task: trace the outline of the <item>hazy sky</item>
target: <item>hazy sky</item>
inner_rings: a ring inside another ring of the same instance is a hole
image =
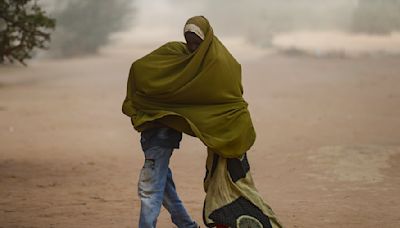
[[[222,0],[217,1],[213,0],[196,1],[180,0],[156,0],[150,1],[138,0],[133,3],[137,10],[131,29],[127,32],[119,35],[117,40],[121,47],[135,47],[140,43],[145,50],[154,48],[169,40],[183,40],[182,29],[186,19],[194,15],[204,15],[209,19],[217,36],[236,54],[246,56],[250,54],[255,57],[264,54],[272,49],[289,49],[293,48],[316,53],[331,52],[347,52],[351,54],[362,54],[372,52],[388,52],[392,54],[400,53],[400,36],[396,30],[396,24],[392,25],[392,21],[397,21],[400,29],[400,9],[392,12],[389,10],[400,6],[400,0],[381,0],[378,6],[371,0],[290,0],[286,1],[274,0],[254,0],[244,1]],[[356,19],[365,15],[369,16],[363,19],[362,23],[376,26],[369,28],[374,31],[375,27],[382,28],[388,25],[394,30],[387,33],[369,33],[355,30],[360,26]],[[398,12],[398,17],[387,18],[387,14]],[[375,25],[373,21],[379,21],[383,25]]]
[[[352,53],[387,52],[394,54],[400,54],[399,36],[400,24],[400,0],[275,0],[204,0],[200,1],[188,0],[132,0],[132,16],[121,31],[116,33],[112,30],[111,43],[102,50],[113,51],[129,51],[133,50],[144,53],[153,49],[170,40],[183,40],[182,28],[187,18],[196,15],[205,15],[210,21],[216,34],[235,55],[257,57],[273,50],[280,49],[293,49],[315,53],[321,53],[333,51],[340,51]],[[49,2],[53,2],[53,8],[60,7],[52,1],[43,0]],[[102,26],[99,22],[97,26]]]

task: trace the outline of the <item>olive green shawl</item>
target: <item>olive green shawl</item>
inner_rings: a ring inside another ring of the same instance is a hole
[[[122,106],[123,113],[129,116],[136,130],[141,131],[154,124],[154,120],[175,129],[199,138],[206,146],[224,157],[238,157],[244,154],[252,145],[255,139],[255,133],[246,103],[242,96],[243,92],[241,81],[241,66],[228,51],[213,33],[212,29],[205,17],[195,17],[188,21],[201,28],[205,35],[204,40],[195,52],[190,53],[183,42],[170,42],[134,62],[131,67],[128,81],[126,98]]]

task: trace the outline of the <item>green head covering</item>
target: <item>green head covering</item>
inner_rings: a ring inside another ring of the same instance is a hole
[[[244,154],[252,145],[255,139],[255,133],[247,106],[242,96],[241,73],[241,66],[215,36],[207,19],[201,16],[197,16],[189,19],[187,23],[195,24],[204,32],[205,38],[197,50],[191,53],[183,42],[170,42],[134,62],[131,67],[127,87],[127,95],[122,107],[123,113],[131,117],[132,122],[136,130],[141,131],[153,125],[155,121],[199,138],[208,148],[224,157],[238,157]]]

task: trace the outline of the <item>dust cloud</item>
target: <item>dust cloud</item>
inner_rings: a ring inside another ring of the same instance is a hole
[[[50,51],[53,56],[72,56],[99,53],[97,52],[110,54],[135,52],[139,54],[143,54],[170,40],[178,40],[183,41],[182,30],[183,25],[187,18],[196,15],[205,15],[210,21],[216,34],[233,53],[240,59],[245,59],[251,56],[257,58],[272,52],[279,52],[289,54],[304,54],[318,57],[331,56],[399,55],[400,9],[400,0],[338,0],[334,1],[324,0],[292,0],[288,1],[270,0],[229,1],[230,0],[211,1],[158,0],[152,1],[139,0],[97,1],[83,1],[71,0],[59,2],[44,0],[42,2],[56,18],[58,23]]]
[[[217,1],[208,0],[204,1],[162,0],[147,2],[143,0],[139,0],[135,2],[137,7],[136,24],[131,29],[114,35],[116,43],[107,50],[111,51],[122,50],[127,47],[131,50],[138,49],[148,51],[169,40],[184,40],[181,31],[185,20],[194,15],[204,15],[210,20],[215,33],[234,54],[240,59],[246,59],[250,56],[257,58],[263,55],[273,52],[294,53],[312,55],[317,57],[332,56],[348,56],[399,55],[400,8],[400,0],[386,0],[382,1],[364,0],[339,0],[335,1],[305,0],[288,1],[268,0],[232,1],[225,0]]]
[[[59,2],[45,0],[42,3],[50,13],[56,20],[57,24],[55,33],[53,35],[49,54],[53,57],[64,57],[79,56],[97,53],[100,47],[104,46],[110,43],[110,37],[113,33],[124,30],[133,24],[135,9],[132,0],[118,0],[114,1],[100,0],[89,0],[83,1],[75,0],[71,0]]]

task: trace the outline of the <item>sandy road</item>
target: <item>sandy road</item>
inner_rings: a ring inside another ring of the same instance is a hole
[[[376,227],[393,228],[400,227],[400,111],[400,66],[396,58],[337,59],[320,59],[271,55],[258,60],[243,62],[245,95],[249,103],[258,136],[256,143],[249,153],[250,164],[259,191],[274,209],[286,227],[321,228],[339,227],[362,228]],[[124,96],[127,73],[132,57],[110,58],[108,56],[64,61],[34,61],[29,68],[19,67],[0,67],[0,227],[137,227],[139,203],[136,194],[137,177],[143,161],[136,134],[120,111],[121,103]],[[204,195],[201,182],[204,174],[205,148],[199,141],[186,135],[179,150],[173,154],[172,165],[178,190],[188,209],[195,219],[200,221]],[[164,209],[159,220],[159,227],[173,227]]]

